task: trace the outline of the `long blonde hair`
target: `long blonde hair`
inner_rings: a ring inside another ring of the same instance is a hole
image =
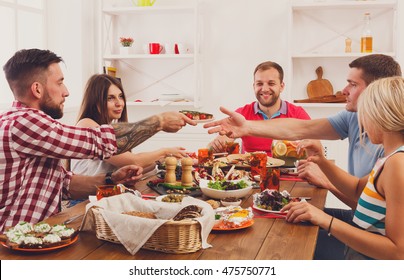
[[[394,77],[382,78],[371,83],[360,96],[358,99],[358,111],[357,109],[360,131],[363,131],[363,124],[365,120],[373,125],[378,129],[390,132],[399,132],[404,134],[404,78],[397,76]],[[360,137],[362,142],[362,133]]]

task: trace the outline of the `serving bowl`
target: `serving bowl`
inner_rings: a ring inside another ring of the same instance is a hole
[[[241,204],[242,200],[240,198],[228,197],[226,198],[224,198],[220,200],[221,204],[225,207],[232,206],[239,206]]]
[[[199,184],[201,190],[203,194],[211,198],[218,199],[223,199],[229,197],[241,198],[246,196],[251,192],[253,187],[251,181],[243,180],[249,185],[245,188],[236,190],[219,190],[213,189],[208,187],[208,183],[212,180],[200,179]],[[233,181],[229,181],[235,183],[236,183],[242,180],[235,180]]]

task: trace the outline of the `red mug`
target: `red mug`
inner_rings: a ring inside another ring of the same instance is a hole
[[[149,43],[149,50],[150,54],[160,54],[162,52],[163,46],[161,44],[157,43]]]

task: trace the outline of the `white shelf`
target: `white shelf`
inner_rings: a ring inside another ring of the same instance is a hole
[[[104,55],[103,59],[107,60],[111,60],[132,59],[149,59],[147,60],[154,59],[194,59],[194,54],[158,54],[154,55],[148,54],[134,54],[124,55],[116,54],[112,54],[110,55]]]
[[[149,7],[112,7],[103,9],[103,13],[114,16],[125,15],[133,15],[131,14],[146,15],[160,14],[164,13],[166,14],[173,13],[189,13],[194,12],[194,8],[189,6],[156,6],[153,6]]]
[[[196,107],[200,104],[202,91],[202,70],[200,52],[200,43],[202,38],[201,25],[198,0],[164,0],[153,6],[147,7],[125,6],[121,7],[113,6],[114,0],[103,0],[103,5],[100,9],[100,34],[99,38],[100,68],[111,66],[117,68],[117,76],[121,79],[125,90],[128,107],[147,106],[192,106]],[[168,44],[182,44],[188,50],[181,54],[166,54],[164,49],[163,54],[144,54],[144,48],[151,42],[157,42],[163,45]],[[137,100],[157,100],[163,92],[184,94],[189,102],[148,101],[138,102],[131,102]],[[134,38],[134,44],[128,54],[120,54],[119,36],[129,36]]]
[[[346,104],[347,103],[293,103],[294,105],[299,106],[306,108],[345,108]]]
[[[305,3],[300,0],[296,0],[292,2],[292,8],[294,11],[315,10],[324,10],[325,8],[330,9],[335,8],[333,9],[340,8],[358,9],[371,8],[391,8],[396,6],[396,0],[387,1],[389,0],[383,1],[334,1],[312,2],[307,2]]]
[[[370,54],[368,53],[350,52],[352,53],[308,53],[294,54],[292,55],[292,59],[309,58],[307,59],[316,58],[355,58],[363,56]],[[391,56],[395,56],[395,53],[391,52],[383,52],[383,54]],[[373,52],[373,54],[375,53],[377,52]]]
[[[160,107],[169,106],[193,106],[195,105],[194,102],[190,101],[191,102],[177,102],[175,101],[171,102],[167,101],[161,101],[145,102],[141,101],[143,102],[127,102],[127,106],[129,107],[144,106],[162,106]]]

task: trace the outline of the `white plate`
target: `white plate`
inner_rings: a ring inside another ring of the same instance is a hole
[[[213,118],[209,119],[199,120],[193,120],[197,123],[205,123],[210,122],[215,120],[214,116]]]
[[[266,212],[270,213],[274,213],[282,215],[286,215],[288,211],[283,212],[279,211],[269,210],[260,208],[254,204],[252,207],[254,209],[258,211]]]
[[[184,98],[184,96],[179,94],[162,94],[158,99],[161,101],[176,101],[183,100]]]
[[[249,156],[248,152],[247,154],[231,154],[225,157],[217,158],[213,161],[219,161],[224,162],[230,164],[234,164],[232,162],[238,162],[233,165],[240,167],[250,168],[250,166],[248,162],[247,163],[247,159]],[[285,161],[284,161],[280,159],[276,159],[268,156],[267,161],[267,167],[277,167],[281,166],[285,164]],[[236,161],[241,161],[239,162]]]

